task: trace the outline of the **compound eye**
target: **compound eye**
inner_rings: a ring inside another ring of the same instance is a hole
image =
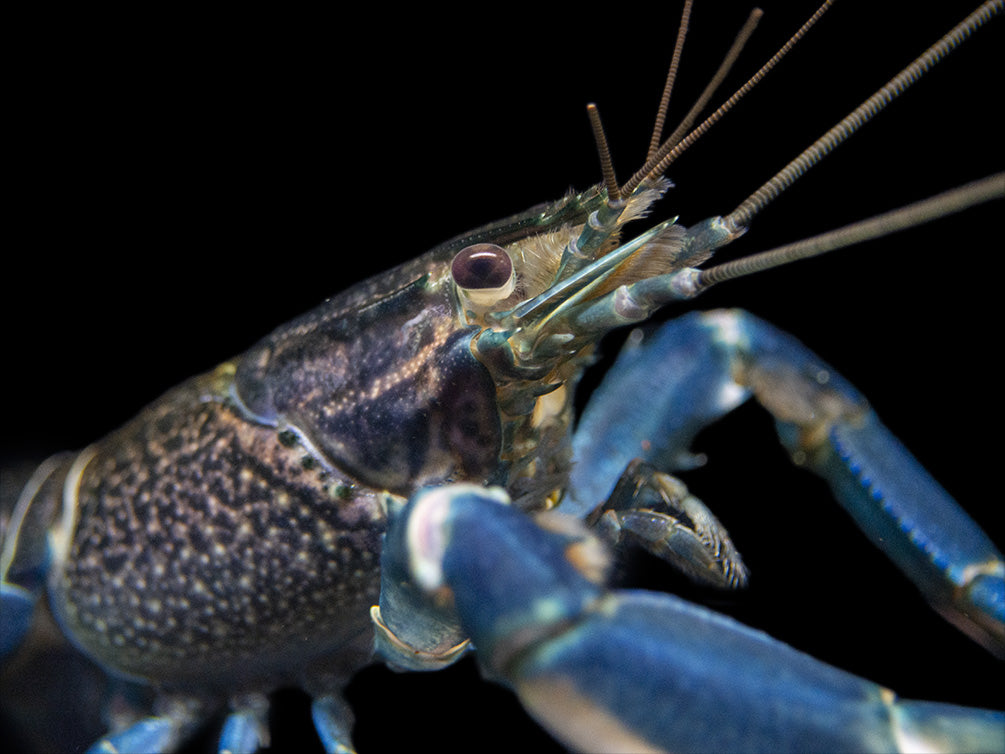
[[[455,283],[469,301],[477,306],[486,307],[506,298],[512,293],[515,283],[512,260],[504,249],[496,245],[484,243],[469,246],[461,250],[454,258],[451,265],[451,274]]]
[[[463,248],[454,258],[451,267],[451,274],[456,284],[466,290],[475,290],[498,289],[506,285],[512,276],[513,266],[509,256],[504,249],[494,244],[482,243]]]

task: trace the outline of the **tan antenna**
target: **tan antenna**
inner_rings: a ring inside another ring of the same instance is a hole
[[[660,176],[679,155],[693,144],[733,107],[758,83],[767,75],[832,5],[833,0],[826,0],[798,31],[751,78],[701,124],[676,145],[667,140],[652,158],[647,161],[621,188],[622,195],[630,194],[642,181]]]
[[[663,128],[672,90],[674,85],[686,36],[689,26],[689,21],[693,0],[686,0],[682,13],[674,50],[660,102],[658,109],[647,155],[647,160],[652,158],[660,146]]]
[[[953,214],[989,201],[1005,198],[1005,173],[999,173],[900,208],[806,239],[698,271],[692,295],[697,295],[713,285],[833,251],[914,227]]]
[[[723,219],[726,227],[738,234],[744,232],[752,218],[807,171],[848,138],[918,80],[926,72],[1005,7],[1005,0],[988,0],[853,111],[811,145]],[[629,191],[627,183],[622,192]]]
[[[763,15],[763,11],[756,7],[751,12],[716,72],[687,114],[667,139],[662,147],[664,155],[684,137],[728,75],[739,56],[743,48],[749,40]],[[651,153],[647,159],[658,161],[659,148]]]
[[[620,198],[620,194],[608,144],[600,118],[598,108],[593,102],[587,105],[587,111],[598,154],[600,160],[604,184],[608,194],[608,203],[617,202]]]

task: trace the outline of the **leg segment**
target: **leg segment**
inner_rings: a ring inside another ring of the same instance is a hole
[[[151,717],[146,718],[119,732],[106,735],[87,750],[87,754],[118,754],[128,752],[151,751],[173,751],[184,737],[174,721],[166,718]]]
[[[562,503],[562,511],[583,517],[609,498],[622,473],[633,459],[639,458],[664,471],[688,470],[705,462],[689,450],[693,438],[703,428],[743,403],[751,393],[731,379],[728,353],[709,338],[707,329],[689,315],[668,323],[652,337],[644,337],[641,330],[634,331],[581,416],[573,440],[574,465],[566,498]]]
[[[267,716],[269,705],[267,698],[260,694],[252,694],[232,702],[233,710],[225,719],[218,742],[218,754],[252,754],[269,745],[269,737]]]
[[[113,723],[115,730],[104,736],[88,748],[87,754],[115,754],[131,752],[174,752],[195,730],[205,717],[206,712],[201,703],[193,699],[178,697],[167,697],[158,701],[154,714],[122,723]]]
[[[177,750],[211,715],[213,710],[197,700],[179,697],[159,699],[154,714],[114,725],[115,730],[105,735],[88,749],[88,754],[115,754],[119,752],[168,752]],[[216,748],[219,754],[254,754],[271,745],[268,723],[269,701],[264,694],[252,693],[231,700],[231,710],[224,719]],[[325,751],[331,754],[354,754],[351,738],[353,719],[352,711],[337,692],[314,697],[311,708],[314,725]]]
[[[312,716],[315,728],[321,740],[325,750],[329,754],[354,754],[355,750],[351,743],[351,735],[353,724],[353,715],[345,701],[338,695],[332,694],[315,698],[312,703]]]
[[[59,512],[63,483],[72,462],[71,454],[60,454],[47,460],[36,469],[22,491],[0,536],[0,660],[16,649],[29,629],[37,600],[44,587],[50,564],[49,528]]]

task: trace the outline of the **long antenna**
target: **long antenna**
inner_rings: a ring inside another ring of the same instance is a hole
[[[1005,198],[1005,171],[947,191],[930,198],[806,239],[698,271],[692,294],[697,295],[713,285],[833,251],[917,226],[964,210],[988,201]]]
[[[751,219],[806,172],[881,111],[892,101],[905,91],[927,71],[965,40],[976,30],[1005,7],[1005,0],[988,0],[864,102],[811,145],[723,219],[726,227],[739,234],[747,228]]]

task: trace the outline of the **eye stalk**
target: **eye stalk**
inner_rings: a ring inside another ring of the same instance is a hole
[[[465,247],[454,258],[451,264],[451,275],[464,302],[474,308],[484,310],[509,297],[514,290],[515,280],[513,263],[507,252],[502,247],[486,242]]]

